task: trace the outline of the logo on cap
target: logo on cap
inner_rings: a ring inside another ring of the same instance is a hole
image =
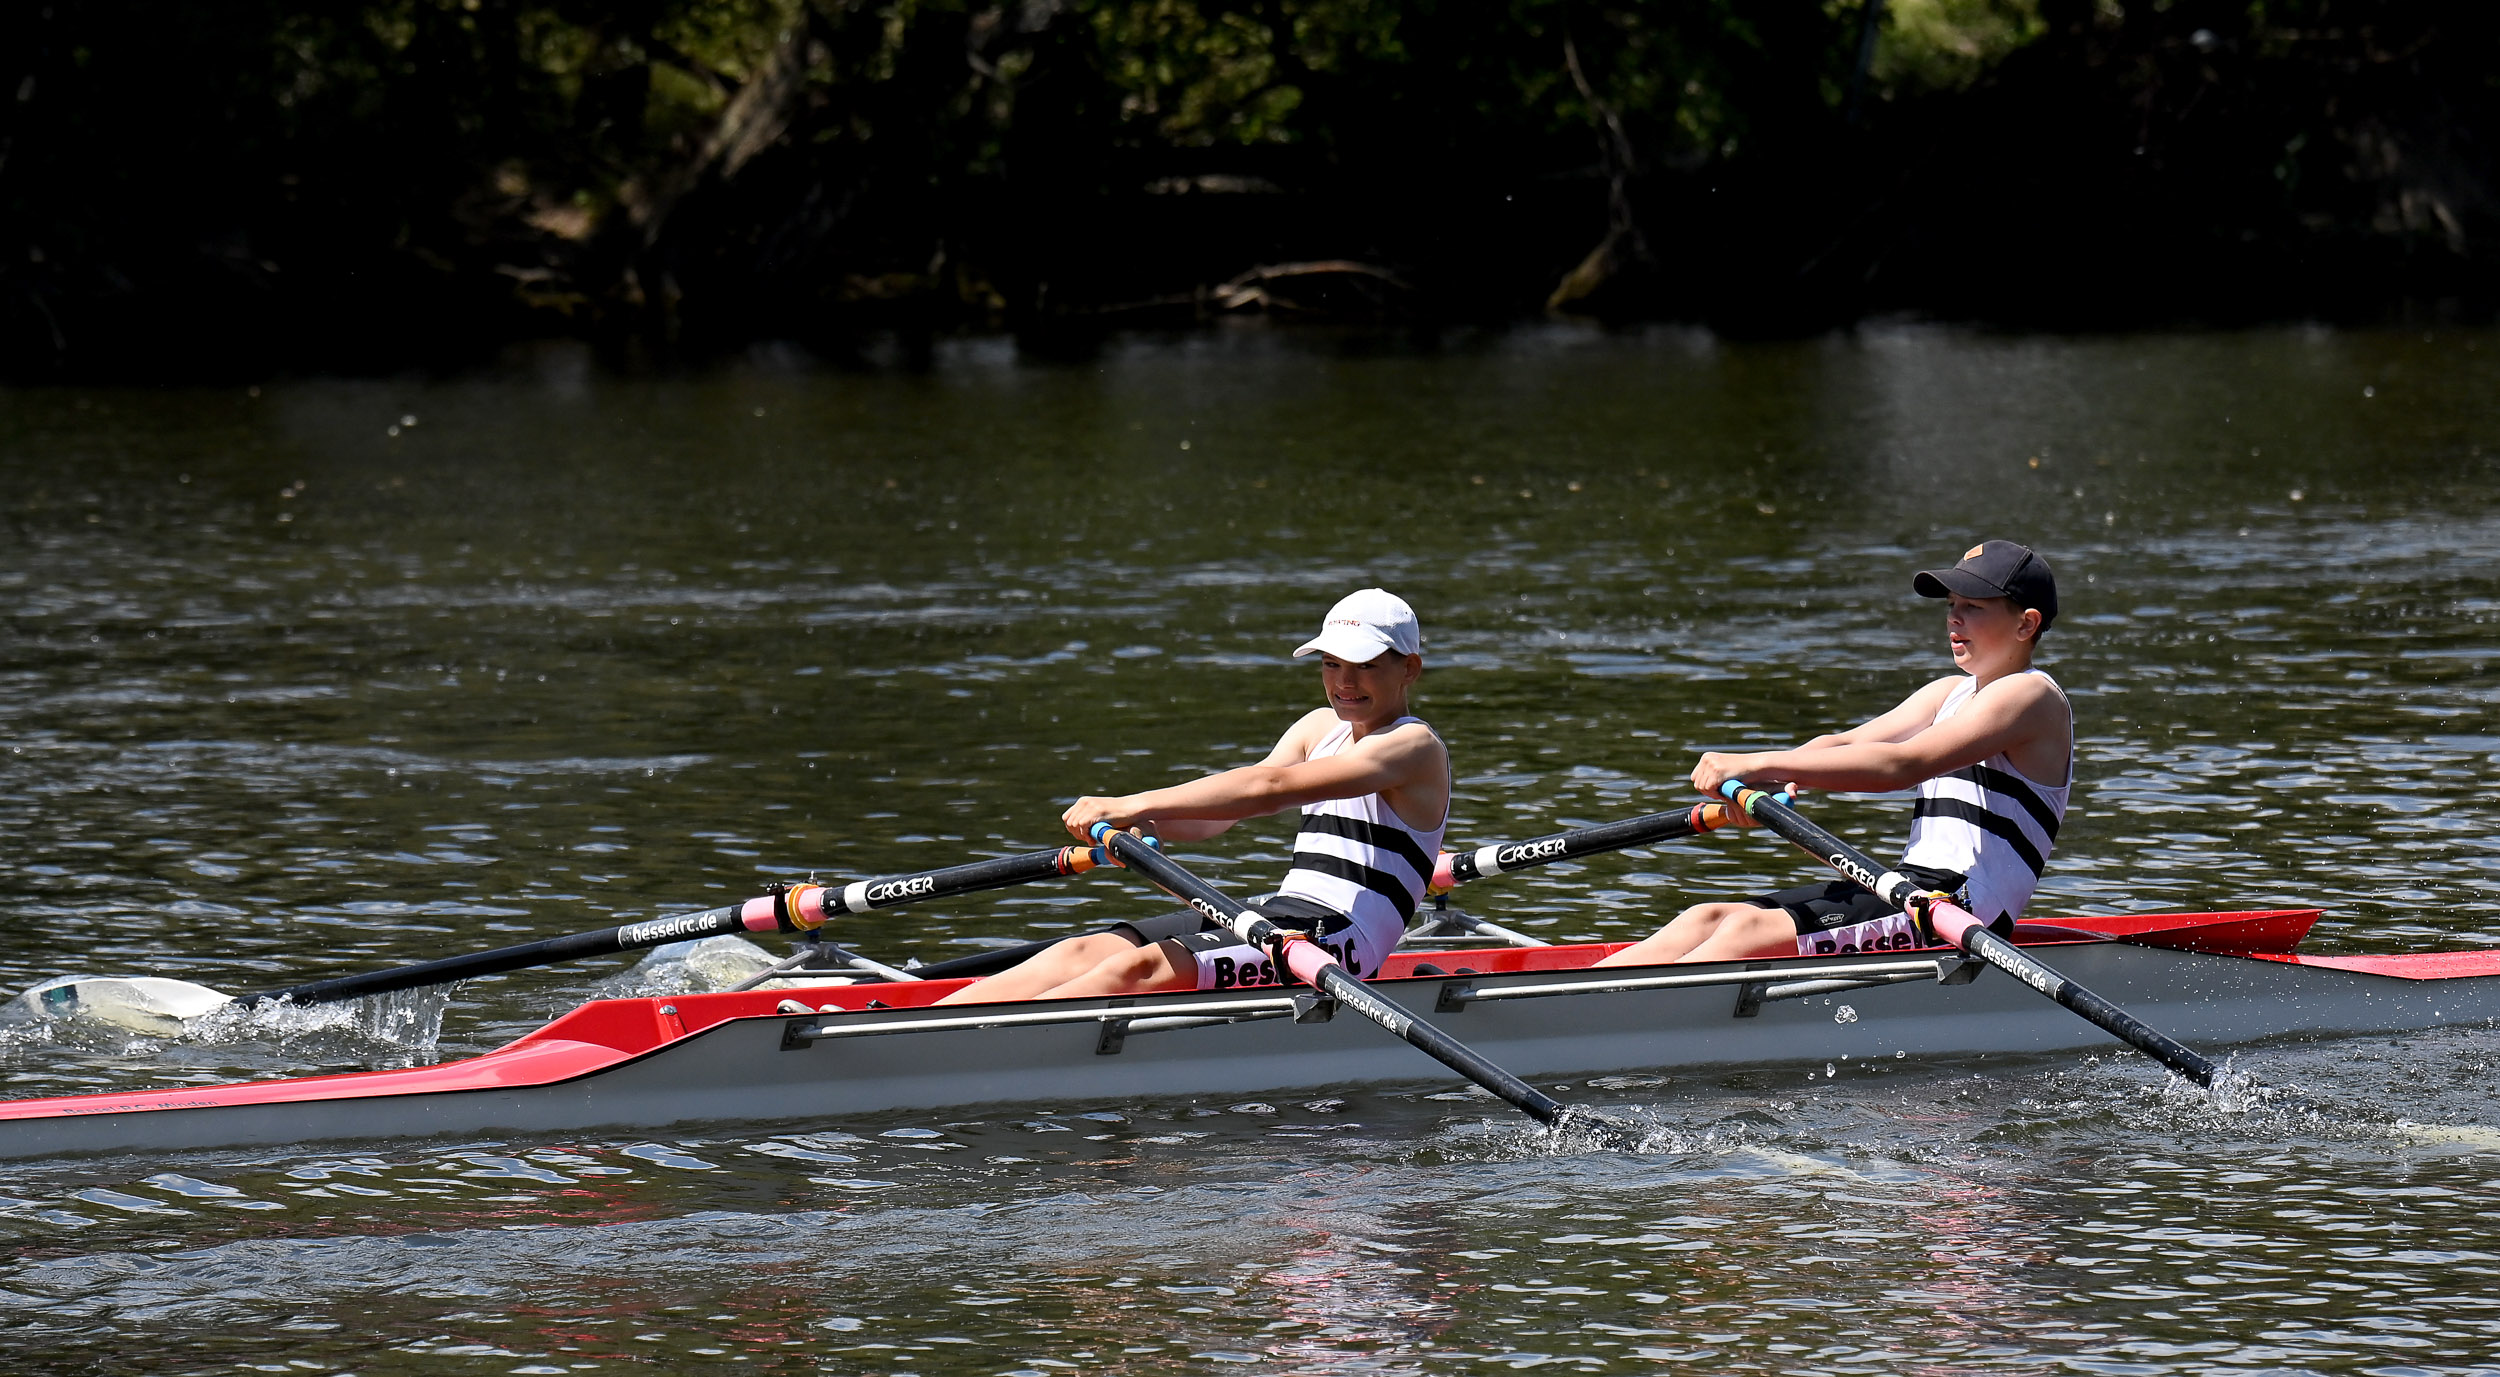
[[[1421,634],[1413,610],[1402,600],[1378,588],[1364,588],[1339,600],[1323,620],[1321,636],[1299,646],[1294,653],[1298,657],[1322,651],[1358,663],[1369,662],[1385,650],[1414,655],[1421,649]]]
[[[1979,557],[1985,548],[1985,544],[1971,547],[1961,559],[1968,560]]]

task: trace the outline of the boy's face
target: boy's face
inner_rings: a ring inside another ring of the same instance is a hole
[[[1970,673],[1982,673],[2027,651],[2037,630],[2040,617],[2036,609],[2016,610],[2008,598],[1971,598],[1956,594],[1949,599],[1947,626],[1952,656],[1958,668]]]
[[[1408,691],[1421,673],[1421,657],[1386,651],[1368,662],[1356,663],[1326,653],[1321,656],[1323,687],[1329,705],[1342,720],[1354,722],[1369,721],[1404,710]]]

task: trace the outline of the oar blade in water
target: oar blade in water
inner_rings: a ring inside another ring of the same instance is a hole
[[[48,980],[29,988],[0,1008],[0,1021],[69,1020],[103,1024],[154,1035],[180,1035],[188,1022],[228,1005],[232,997],[195,983],[164,977],[96,977],[68,976]]]
[[[156,976],[102,977],[72,975],[43,981],[0,1005],[0,1022],[78,1021],[158,1036],[180,1036],[191,1022],[234,1003],[231,996],[191,982]],[[657,948],[632,972],[635,984],[677,992],[725,989],[773,965],[775,958],[756,945],[732,934]]]
[[[623,982],[635,991],[652,994],[726,990],[778,963],[767,950],[733,933],[655,947],[623,976]]]

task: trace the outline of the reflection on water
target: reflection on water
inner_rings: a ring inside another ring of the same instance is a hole
[[[0,990],[71,970],[175,975],[234,992],[711,905],[794,875],[853,878],[1051,844],[1060,801],[1257,758],[1316,687],[1282,657],[1337,592],[1381,581],[1423,611],[1431,662],[1422,709],[1450,738],[1461,775],[1453,841],[1496,841],[1672,805],[1696,748],[1786,741],[1880,709],[1950,664],[1906,574],[1998,533],[2049,551],[2067,595],[2046,661],[2078,703],[2082,778],[2039,911],[2325,905],[2315,949],[2500,943],[2500,407],[2490,334],[2290,332],[2068,341],[1906,330],[1792,346],[1534,332],[1392,354],[1251,336],[1125,347],[1085,366],[1027,367],[977,345],[917,379],[759,370],[691,381],[302,383],[237,393],[25,392],[0,403],[8,750],[0,759]],[[2243,1060],[2338,1107],[2323,1117],[2172,1102],[2137,1061],[1789,1068],[1600,1089],[1673,1130],[1654,1154],[1548,1154],[1476,1103],[1368,1093],[1336,1103],[1080,1105],[1026,1119],[790,1125],[687,1141],[413,1145],[401,1151],[25,1165],[0,1171],[0,1349],[49,1366],[320,1364],[368,1370],[547,1372],[620,1363],[845,1371],[1709,1369],[2460,1372],[2498,1362],[2488,1033],[2458,1029],[2381,1044],[2261,1048]],[[489,1048],[568,1006],[623,963],[475,981],[393,1023],[247,1038],[19,1037],[0,1043],[0,1080],[15,1095],[302,1073]],[[1746,834],[1532,872],[1471,887],[1466,906],[1549,937],[1631,937],[1695,894],[1794,882],[1794,852]],[[932,957],[1153,908],[1132,882],[1105,875],[843,922],[839,937],[872,955]],[[1252,886],[1282,869],[1287,831],[1270,821],[1193,851],[1217,879]],[[1881,851],[1904,831],[1898,800],[1817,799],[1817,814]]]
[[[343,1158],[302,1151],[194,1160],[177,1173],[137,1160],[23,1169],[0,1213],[24,1252],[5,1283],[21,1343],[90,1356],[133,1332],[167,1333],[186,1362],[330,1351],[395,1371],[407,1355],[464,1360],[452,1372],[570,1371],[583,1362],[853,1371],[1169,1370],[1195,1362],[1256,1362],[1287,1371],[1438,1371],[1476,1364],[1703,1365],[1732,1370],[2051,1370],[2151,1362],[2151,1372],[2341,1368],[2371,1360],[2463,1372],[2494,1352],[2491,1153],[2500,1129],[2469,1145],[2383,1117],[2388,1059],[2329,1047],[2278,1054],[2275,1069],[2352,1103],[2350,1116],[2222,1115],[2116,1058],[2051,1069],[1862,1066],[1837,1079],[1773,1072],[1596,1088],[1682,1126],[1676,1147],[1643,1155],[1548,1153],[1529,1130],[1392,1092],[1297,1104],[1132,1104],[680,1140],[434,1146]],[[2491,1032],[2445,1030],[2392,1059],[2457,1069],[2406,1087],[2408,1108],[2487,1111]]]

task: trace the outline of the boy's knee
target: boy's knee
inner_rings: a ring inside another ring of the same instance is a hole
[[[1169,979],[1173,974],[1173,967],[1158,943],[1139,947],[1132,947],[1103,961],[1097,968],[1125,984],[1143,984]]]
[[[1785,910],[1744,907],[1719,929],[1723,933],[1735,933],[1766,946],[1776,945],[1793,938],[1796,928],[1790,914]]]
[[[1139,950],[1138,946],[1124,936],[1114,933],[1096,933],[1072,939],[1062,945],[1068,959],[1089,966]]]

